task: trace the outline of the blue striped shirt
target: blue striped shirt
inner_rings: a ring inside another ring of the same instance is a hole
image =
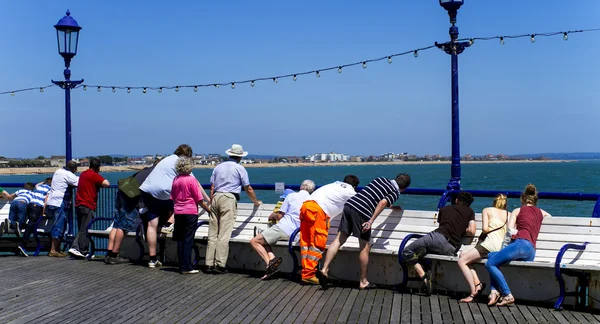
[[[15,192],[16,196],[13,201],[25,201],[28,205],[32,197],[32,191],[24,189],[20,189]]]
[[[38,205],[43,207],[45,198],[51,188],[49,185],[43,184],[41,184],[36,186],[36,187],[32,193],[32,198],[31,196],[30,204]]]

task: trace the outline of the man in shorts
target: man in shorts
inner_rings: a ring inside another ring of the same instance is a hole
[[[399,197],[401,193],[410,185],[411,179],[408,174],[402,173],[397,175],[394,180],[381,177],[375,179],[362,190],[347,201],[344,207],[340,224],[337,236],[328,249],[323,267],[321,271],[317,273],[321,285],[324,289],[328,289],[326,280],[328,277],[329,266],[335,257],[341,245],[345,243],[349,235],[359,238],[360,250],[359,256],[360,270],[360,276],[359,289],[365,289],[371,287],[367,279],[367,271],[370,248],[371,226],[379,214],[387,207],[394,209],[401,209],[401,207],[392,205]]]
[[[300,191],[288,194],[277,212],[278,216],[279,222],[273,225],[251,239],[250,243],[253,248],[261,257],[265,261],[267,270],[261,280],[267,279],[279,271],[279,267],[282,261],[282,257],[276,257],[272,251],[271,245],[280,240],[289,240],[291,235],[300,225],[299,213],[303,203],[308,199],[315,188],[315,183],[310,180],[304,180],[300,187]]]
[[[462,235],[474,235],[476,231],[475,214],[470,206],[474,199],[470,193],[466,192],[461,192],[456,197],[455,204],[446,206],[439,210],[438,217],[439,228],[416,240],[406,247],[402,253],[402,257],[405,264],[414,266],[414,268],[422,282],[427,294],[431,294],[432,290],[431,271],[425,272],[420,263],[425,255],[430,253],[453,256],[460,248]]]

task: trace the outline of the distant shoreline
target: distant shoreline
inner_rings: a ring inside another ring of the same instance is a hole
[[[451,164],[451,161],[398,161],[396,162],[346,162],[324,163],[267,163],[243,164],[247,168],[269,168],[292,167],[314,167],[357,166],[370,166],[393,165],[436,165]],[[19,175],[42,174],[52,174],[59,168],[55,167],[44,167],[40,168],[34,167],[29,168],[0,168],[0,175]],[[518,163],[554,163],[577,162],[577,160],[519,160],[515,161],[461,161],[461,164],[495,164]],[[103,166],[100,172],[124,172],[137,171],[143,169],[145,165],[139,166]],[[213,169],[214,165],[195,165],[194,168],[199,169]],[[87,167],[78,167],[78,173],[88,169]]]

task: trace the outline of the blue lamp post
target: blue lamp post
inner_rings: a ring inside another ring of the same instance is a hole
[[[466,47],[470,46],[472,42],[461,42],[457,41],[459,33],[456,25],[456,18],[458,10],[463,4],[464,0],[439,0],[440,5],[448,11],[451,25],[449,29],[450,41],[441,44],[436,42],[436,46],[444,51],[451,56],[451,73],[452,101],[452,154],[451,177],[447,185],[447,190],[460,190],[461,171],[460,156],[460,143],[459,120],[459,102],[458,79],[458,55],[462,53]]]
[[[57,32],[58,52],[63,57],[65,64],[65,68],[64,73],[65,81],[56,81],[52,80],[52,82],[65,90],[65,115],[66,137],[66,162],[70,161],[72,157],[71,126],[70,95],[70,91],[85,80],[72,81],[70,80],[71,72],[69,68],[71,60],[77,53],[77,49],[79,36],[79,32],[82,28],[77,24],[76,20],[71,17],[69,11],[67,11],[65,16],[54,26]]]

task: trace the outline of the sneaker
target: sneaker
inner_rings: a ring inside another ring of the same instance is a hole
[[[111,264],[120,264],[129,263],[130,261],[130,259],[126,258],[124,258],[119,255],[119,256],[111,258]],[[156,266],[159,266],[163,264],[160,264]]]
[[[203,272],[207,274],[212,274],[214,271],[214,266],[207,266],[202,269]]]
[[[320,285],[319,280],[315,275],[314,277],[312,277],[300,280],[305,284],[314,285]]]
[[[29,256],[24,247],[20,245],[19,244],[18,249],[19,253],[24,257],[28,257]]]
[[[172,234],[172,233],[174,229],[174,224],[172,224],[168,226],[163,226],[161,229],[161,233],[164,234]]]
[[[199,270],[191,270],[189,271],[184,271],[180,273],[182,274],[195,274],[199,273]]]
[[[62,252],[54,252],[52,251],[48,253],[48,256],[51,257],[55,257],[60,258],[65,257],[68,255]]]
[[[228,273],[228,270],[224,267],[219,266],[215,266],[213,269],[212,273],[215,274],[224,274]]]
[[[152,261],[149,261],[148,266],[149,268],[153,268],[162,266],[162,263],[159,261],[158,260],[154,261],[150,260]]]
[[[112,258],[110,256],[106,255],[103,260],[104,263],[107,264],[115,264],[113,263],[112,262]]]
[[[85,254],[84,256],[80,251],[75,248],[71,248],[68,250],[68,254],[72,257],[77,259],[81,259],[85,258]]]

